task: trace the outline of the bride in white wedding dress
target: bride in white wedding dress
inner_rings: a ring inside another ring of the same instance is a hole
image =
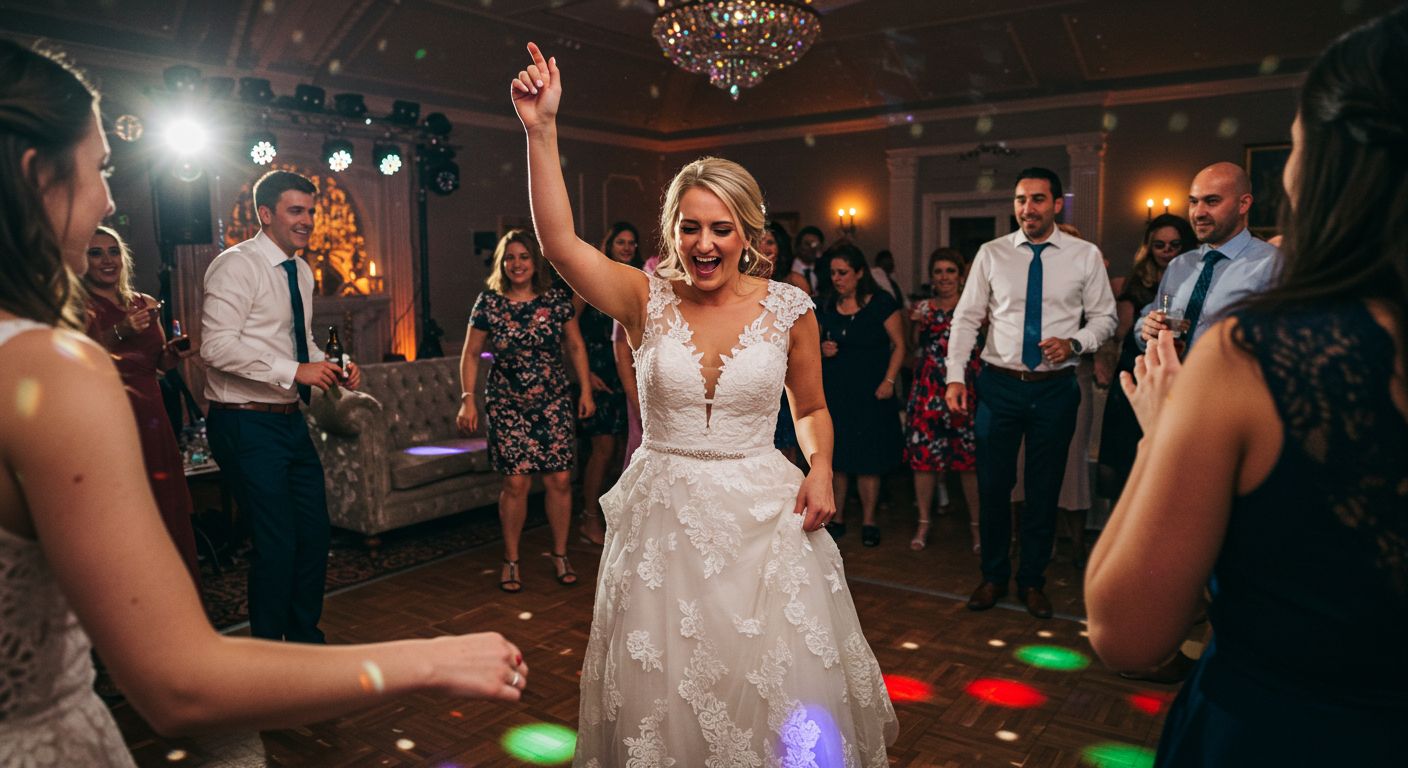
[[[884,766],[898,726],[878,665],[859,625],[837,548],[822,528],[836,510],[831,489],[832,426],[822,390],[818,328],[810,298],[793,286],[752,276],[772,271],[756,248],[764,225],[761,193],[746,169],[726,160],[705,157],[684,167],[667,190],[660,220],[666,248],[654,278],[610,259],[576,236],[558,154],[555,118],[562,90],[558,67],[530,43],[533,63],[512,82],[514,104],[528,137],[532,213],[544,254],[577,292],[625,327],[635,356],[644,432],[642,445],[619,481],[601,500],[608,528],[582,675],[577,767]],[[805,477],[772,446],[777,404],[785,383],[810,473]]]

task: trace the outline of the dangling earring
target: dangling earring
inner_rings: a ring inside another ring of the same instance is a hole
[[[739,272],[747,274],[751,269],[753,257],[751,248],[745,246],[745,250],[739,264]]]

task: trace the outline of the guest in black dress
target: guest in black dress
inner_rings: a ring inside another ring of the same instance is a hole
[[[829,248],[821,261],[829,267],[833,293],[819,306],[818,317],[821,326],[824,388],[835,427],[834,490],[838,511],[829,529],[837,537],[845,534],[843,516],[850,474],[856,474],[863,515],[863,542],[867,547],[880,544],[880,529],[875,523],[881,476],[899,466],[902,447],[900,402],[896,396],[896,380],[906,352],[898,303],[886,292],[877,289],[860,249],[844,241]]]
[[[545,507],[552,532],[555,576],[564,585],[576,584],[577,577],[566,555],[571,506],[570,472],[574,462],[576,418],[588,418],[596,411],[591,387],[582,387],[576,403],[561,359],[565,348],[580,381],[589,380],[587,358],[568,290],[553,286],[551,271],[531,233],[513,229],[499,241],[487,287],[474,302],[461,361],[462,405],[456,421],[466,435],[478,430],[479,416],[474,390],[481,355],[488,349],[493,359],[484,395],[491,464],[504,478],[498,502],[506,549],[499,587],[508,592],[522,591],[518,546],[526,515],[526,503],[533,474],[542,474],[546,493]]]
[[[1088,565],[1086,584],[1092,645],[1105,662],[1118,669],[1149,668],[1175,653],[1210,582],[1213,638],[1167,716],[1156,766],[1384,766],[1405,764],[1403,728],[1408,719],[1408,369],[1408,5],[1334,42],[1306,74],[1284,179],[1291,210],[1285,228],[1283,272],[1267,291],[1234,307],[1228,319],[1209,328],[1181,367],[1168,332],[1162,333],[1124,385],[1146,434],[1124,493]]]
[[[580,430],[590,441],[590,453],[584,466],[582,476],[583,507],[580,529],[583,540],[600,546],[603,542],[605,530],[598,503],[610,469],[622,466],[621,452],[628,430],[626,395],[618,369],[613,348],[613,319],[577,297],[573,301],[579,312],[579,324],[585,345],[590,372],[588,377],[596,405],[596,414],[581,421]],[[639,268],[643,265],[638,248],[638,233],[633,225],[625,221],[614,223],[602,242],[601,251],[617,261]]]
[[[791,245],[791,239],[781,224],[774,221],[766,225],[758,246],[759,251],[773,263],[772,280],[792,284],[810,293],[810,286],[802,275],[793,270],[794,260]],[[798,462],[798,440],[788,399],[784,390],[781,400],[774,437],[774,445],[794,464]]]
[[[1138,330],[1134,327],[1139,311],[1157,298],[1157,288],[1167,265],[1179,254],[1196,246],[1198,242],[1191,226],[1182,216],[1163,214],[1152,219],[1146,226],[1143,243],[1136,255],[1131,273],[1117,293],[1117,329],[1114,339],[1118,342],[1117,361],[1110,366],[1103,346],[1096,359],[1097,379],[1107,386],[1113,383],[1119,372],[1133,372],[1135,359],[1142,351],[1137,344]],[[1110,386],[1101,425],[1099,465],[1099,492],[1113,502],[1117,500],[1134,461],[1137,444],[1143,435],[1121,387]]]

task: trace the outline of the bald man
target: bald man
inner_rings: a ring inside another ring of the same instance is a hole
[[[1270,285],[1280,268],[1280,253],[1273,245],[1253,237],[1247,228],[1247,216],[1252,204],[1250,181],[1241,166],[1220,161],[1205,168],[1193,178],[1189,195],[1189,215],[1201,247],[1175,257],[1165,271],[1154,302],[1141,310],[1139,343],[1142,348],[1162,330],[1176,323],[1184,332],[1181,336],[1190,348],[1227,308],[1248,294],[1260,292]],[[1170,313],[1182,320],[1166,318],[1158,299],[1165,294],[1171,294]]]

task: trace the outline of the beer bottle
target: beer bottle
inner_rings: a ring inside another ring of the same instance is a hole
[[[327,361],[341,367],[343,371],[338,377],[339,381],[345,382],[347,378],[346,368],[349,360],[339,340],[337,326],[329,326],[328,339],[324,349]],[[328,394],[334,397],[340,397],[340,390],[335,384],[328,389]]]

